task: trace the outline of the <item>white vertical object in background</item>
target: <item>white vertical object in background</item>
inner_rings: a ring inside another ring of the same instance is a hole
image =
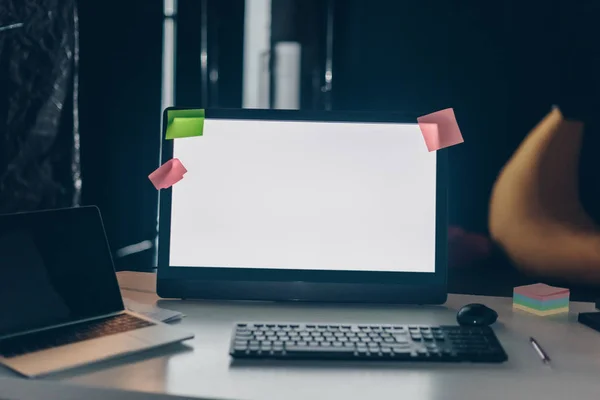
[[[265,107],[264,98],[261,102],[261,94],[263,98],[269,93],[269,81],[267,77],[266,83],[262,81],[264,77],[263,64],[263,60],[270,50],[271,22],[271,0],[245,0],[244,42],[243,79],[243,108],[256,108]]]
[[[275,61],[274,78],[274,85],[275,89],[274,98],[274,107],[277,109],[300,109],[300,90],[301,52],[301,45],[296,42],[280,42],[275,45],[274,52]]]
[[[176,45],[175,34],[176,0],[164,0],[164,13],[163,36],[162,78],[162,83],[161,112],[166,108],[174,105],[175,99],[175,49]]]

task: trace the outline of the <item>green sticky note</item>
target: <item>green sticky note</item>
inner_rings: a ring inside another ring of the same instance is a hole
[[[189,109],[185,110],[167,110],[167,118],[166,139],[171,139],[193,137],[203,135],[203,130],[205,113],[205,109]]]

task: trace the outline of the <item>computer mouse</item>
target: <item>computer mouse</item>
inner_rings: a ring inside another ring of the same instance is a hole
[[[493,324],[497,319],[498,315],[496,311],[482,304],[475,303],[471,304],[467,304],[460,309],[457,314],[457,322],[463,326],[487,326]]]

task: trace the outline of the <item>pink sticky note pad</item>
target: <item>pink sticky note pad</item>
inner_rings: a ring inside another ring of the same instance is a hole
[[[182,177],[187,171],[179,159],[173,158],[165,163],[149,175],[148,177],[157,190],[169,188],[184,178]]]
[[[463,143],[464,141],[452,107],[416,118],[418,122],[429,152],[434,151],[458,144]]]
[[[514,293],[529,297],[534,299],[541,300],[552,300],[554,299],[568,297],[570,293],[569,289],[555,287],[540,283],[535,284],[517,287],[514,288]]]

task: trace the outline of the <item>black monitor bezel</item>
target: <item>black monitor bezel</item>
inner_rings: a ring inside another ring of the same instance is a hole
[[[400,303],[443,304],[447,298],[447,149],[437,150],[436,221],[436,244],[435,273],[361,271],[286,270],[251,268],[183,267],[169,266],[171,203],[172,189],[160,190],[157,293],[164,298],[188,298],[244,300],[278,300]],[[304,121],[331,122],[404,123],[416,123],[416,116],[393,112],[314,111],[245,109],[206,109],[204,118],[215,119]],[[163,111],[161,164],[173,158],[173,140],[165,140],[167,115],[168,110],[195,109],[191,108],[170,107]],[[422,151],[427,151],[424,143]]]

